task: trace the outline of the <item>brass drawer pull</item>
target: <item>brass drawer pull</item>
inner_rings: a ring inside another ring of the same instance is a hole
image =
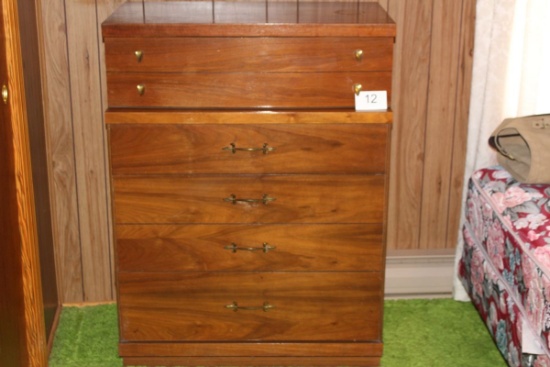
[[[245,199],[247,198],[240,199],[235,196],[235,195],[231,194],[230,196],[224,199],[224,201],[229,202],[233,204],[237,204],[238,202],[251,203],[262,203],[265,205],[268,203],[276,200],[276,198],[271,197],[267,194],[264,194],[262,198],[260,199]]]
[[[355,58],[357,61],[361,61],[363,58],[363,54],[364,54],[363,50],[360,49],[356,49],[354,52]]]
[[[271,147],[266,143],[265,142],[261,148],[248,147],[250,148],[242,148],[236,147],[236,143],[232,143],[227,147],[222,148],[222,150],[230,151],[234,154],[238,151],[246,151],[250,152],[257,151],[262,151],[264,155],[265,154],[269,154],[267,153],[272,152],[277,148]]]
[[[143,58],[143,51],[139,50],[138,50],[134,52],[136,59],[138,63],[142,63],[141,62]]]
[[[233,301],[233,303],[231,304],[226,305],[225,308],[230,309],[236,312],[240,310],[248,310],[253,311],[258,310],[262,310],[265,312],[269,311],[269,310],[274,308],[274,306],[267,302],[266,302],[261,306],[251,306],[247,307],[243,306],[239,306],[237,302]]]
[[[357,83],[353,85],[353,90],[356,95],[360,95],[359,94],[362,90],[362,85],[358,83]]]
[[[2,88],[1,93],[4,104],[7,104],[9,97],[9,92],[8,88],[5,84],[1,86],[3,87]]]
[[[145,86],[142,84],[140,84],[136,86],[138,93],[140,96],[143,96],[145,92]]]
[[[267,243],[263,243],[261,247],[240,247],[236,244],[235,243],[231,243],[231,245],[225,246],[224,249],[230,250],[234,253],[235,253],[240,250],[243,251],[249,251],[253,252],[258,251],[264,251],[262,252],[267,253],[271,250],[275,250],[277,248],[274,246],[272,246]]]

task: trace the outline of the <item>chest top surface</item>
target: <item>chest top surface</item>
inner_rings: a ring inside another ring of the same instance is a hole
[[[127,2],[117,9],[102,25],[104,37],[157,37],[198,36],[297,37],[395,37],[395,23],[378,3],[366,2],[314,1],[286,0],[277,1],[257,0],[236,1],[226,0],[190,1],[141,2]]]

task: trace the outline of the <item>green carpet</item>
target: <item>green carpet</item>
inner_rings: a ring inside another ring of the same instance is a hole
[[[482,321],[470,303],[455,302],[449,299],[435,300],[402,300],[385,302],[384,335],[385,346],[382,367],[505,367],[506,363],[499,353]],[[63,308],[50,360],[49,367],[122,367],[122,361],[117,355],[118,335],[116,309],[115,304],[80,308],[71,307]]]

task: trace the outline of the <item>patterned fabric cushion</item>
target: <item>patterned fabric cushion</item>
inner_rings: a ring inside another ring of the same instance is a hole
[[[463,231],[464,251],[459,267],[459,275],[478,310],[492,333],[499,348],[511,366],[521,366],[521,355],[526,352],[526,344],[536,345],[540,354],[535,361],[535,366],[550,366],[550,265],[550,185],[529,185],[519,183],[512,178],[510,174],[498,166],[477,170],[469,181],[467,200],[465,210],[466,219]]]

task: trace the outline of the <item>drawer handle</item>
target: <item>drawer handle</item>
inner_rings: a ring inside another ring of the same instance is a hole
[[[231,243],[231,245],[225,246],[224,249],[230,250],[234,253],[235,253],[240,250],[241,251],[249,251],[253,252],[258,251],[264,251],[262,252],[267,253],[271,250],[275,250],[277,248],[274,246],[272,246],[267,243],[263,243],[261,247],[240,247],[236,244],[235,243]]]
[[[232,143],[228,146],[221,149],[224,150],[229,151],[234,154],[238,151],[246,151],[250,152],[257,151],[262,151],[264,155],[265,154],[269,154],[267,153],[272,152],[277,148],[271,147],[267,144],[269,143],[264,143],[262,147],[260,148],[248,147],[250,148],[244,148],[236,147],[236,143]]]
[[[9,97],[9,92],[8,88],[5,84],[3,85],[2,86],[1,93],[4,104],[7,104]]]
[[[360,93],[362,89],[362,85],[358,83],[357,83],[353,85],[353,90],[356,95],[360,95],[358,94]]]
[[[143,51],[139,50],[135,51],[134,53],[138,63],[142,63],[141,62],[143,58]]]
[[[136,86],[138,93],[140,96],[143,96],[145,92],[145,86],[142,84],[140,84]]]
[[[363,58],[364,53],[363,50],[359,49],[356,49],[354,52],[355,58],[357,61],[361,61]]]
[[[249,307],[243,306],[239,306],[237,302],[233,301],[232,304],[229,304],[225,306],[225,308],[230,309],[236,312],[240,310],[250,310],[248,311],[262,310],[265,312],[269,311],[269,310],[274,308],[275,307],[268,302],[264,302],[262,306],[247,306]]]
[[[258,199],[249,199],[245,198],[241,199],[236,197],[236,196],[232,194],[228,197],[223,199],[225,200],[223,201],[229,202],[233,204],[237,204],[238,202],[251,203],[262,203],[265,205],[269,204],[268,203],[276,200],[276,198],[271,197],[267,194],[264,194],[262,198]]]

